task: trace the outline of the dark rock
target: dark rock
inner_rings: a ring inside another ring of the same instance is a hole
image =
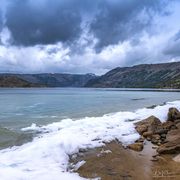
[[[148,131],[143,133],[143,137],[148,138],[150,138],[150,140],[153,134],[153,132],[152,131]]]
[[[156,130],[155,130],[154,134],[161,134],[159,135],[163,134],[167,134],[168,130],[166,129],[158,129]]]
[[[175,123],[171,121],[167,121],[163,123],[162,124],[163,129],[170,130],[170,129],[174,124]]]
[[[157,149],[157,146],[152,146],[152,149]],[[158,155],[153,155],[156,156]]]
[[[180,129],[175,129],[177,130],[173,130],[169,131],[166,137],[166,140],[167,142],[161,145],[157,150],[160,154],[167,154],[180,153]]]
[[[166,134],[161,134],[161,139],[165,138],[164,139],[166,138]]]
[[[154,144],[158,144],[158,140],[154,139],[151,139],[151,142]]]
[[[180,112],[178,111],[179,110],[173,107],[171,108],[169,108],[168,117],[168,121],[175,121],[175,120],[180,118]]]
[[[140,143],[144,142],[144,137],[140,137],[139,139],[134,142],[142,142]]]
[[[146,125],[139,125],[137,126],[136,127],[136,131],[141,135],[148,130],[148,126]]]
[[[155,157],[150,160],[152,161],[157,161],[159,160]]]

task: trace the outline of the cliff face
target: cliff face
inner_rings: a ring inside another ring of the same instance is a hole
[[[103,87],[124,88],[180,88],[180,62],[173,62],[175,63],[154,64],[149,64],[139,65],[131,67],[116,68],[110,71],[104,75],[91,80],[84,86],[89,87]]]
[[[0,74],[0,87],[82,87],[90,80],[96,77],[92,74],[79,75],[69,74],[52,74],[47,73],[43,74]]]

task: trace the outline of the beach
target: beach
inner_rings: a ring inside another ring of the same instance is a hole
[[[1,106],[1,114],[0,118],[1,124],[1,131],[0,170],[1,178],[4,180],[35,179],[52,180],[80,180],[91,177],[96,178],[108,178],[112,179],[123,178],[151,178],[159,171],[158,167],[164,167],[168,164],[168,167],[173,167],[170,172],[178,170],[179,163],[173,161],[169,165],[169,160],[164,165],[155,166],[159,161],[151,157],[155,150],[150,147],[148,139],[144,139],[144,146],[143,150],[138,152],[126,148],[141,137],[136,128],[136,124],[153,115],[153,120],[161,125],[166,122],[169,108],[174,107],[180,110],[180,103],[177,99],[179,92],[163,91],[146,91],[142,90],[128,91],[121,89],[64,89],[58,88],[56,89],[1,89],[0,94],[1,101],[5,102]],[[159,158],[164,157],[162,154]],[[162,142],[164,137],[161,137]]]

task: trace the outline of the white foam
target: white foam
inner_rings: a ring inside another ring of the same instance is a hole
[[[2,180],[28,180],[32,179],[41,180],[57,180],[61,179],[64,180],[76,180],[82,179],[75,173],[68,172],[69,159],[69,155],[76,153],[81,149],[98,147],[104,145],[104,142],[109,142],[115,139],[119,140],[124,144],[130,143],[137,139],[139,136],[135,130],[132,120],[139,121],[151,115],[155,115],[163,121],[165,121],[168,108],[173,106],[180,109],[180,101],[175,101],[162,106],[158,106],[153,109],[140,109],[134,112],[120,112],[99,117],[84,118],[75,121],[71,119],[67,119],[41,127],[34,124],[32,126],[22,129],[23,131],[32,130],[41,132],[41,134],[33,140],[33,141],[18,147],[11,148],[0,151],[0,175]]]

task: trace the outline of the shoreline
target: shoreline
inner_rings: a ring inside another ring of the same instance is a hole
[[[135,130],[142,136],[132,144],[130,144],[125,147],[117,140],[107,143],[106,142],[104,146],[92,149],[84,150],[77,154],[71,156],[70,161],[72,167],[71,171],[76,172],[82,177],[87,178],[99,178],[102,180],[121,180],[125,179],[130,180],[136,179],[140,180],[163,179],[169,180],[168,179],[180,180],[180,112],[175,108],[169,108],[168,117],[166,122],[161,123],[159,119],[153,116],[135,123]]]
[[[129,180],[134,179],[142,180],[161,179],[172,179],[176,180],[180,179],[180,163],[173,160],[174,156],[172,155],[166,155],[160,156],[158,160],[154,160],[153,157],[157,154],[153,144],[147,141],[146,140],[144,148],[142,151],[138,152],[128,149],[124,147],[120,143],[116,141],[109,142],[105,146],[89,150],[85,152],[79,154],[75,159],[71,159],[71,163],[76,163],[82,161],[86,162],[76,171],[81,177],[88,178],[95,178],[99,177],[103,180],[121,180],[125,179]]]

